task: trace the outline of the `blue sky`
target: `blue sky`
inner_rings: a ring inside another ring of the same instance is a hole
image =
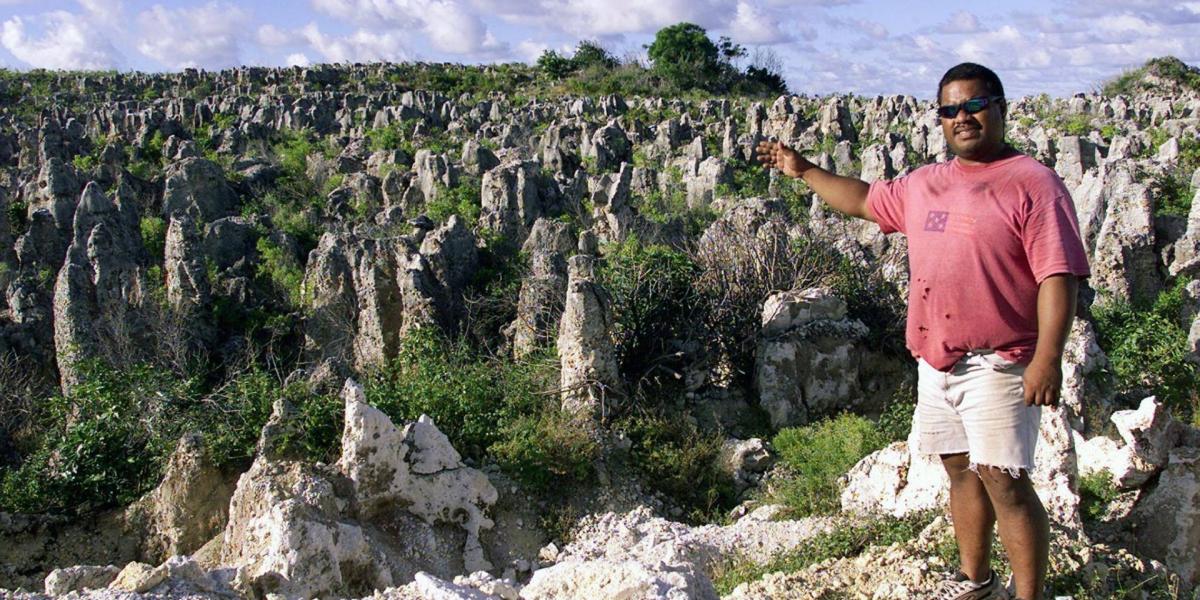
[[[191,66],[215,69],[245,64],[277,66],[314,63],[422,60],[473,63],[532,61],[547,48],[569,53],[582,38],[596,40],[618,56],[644,59],[643,47],[659,28],[682,21],[696,22],[713,36],[728,35],[762,61],[775,61],[795,93],[913,94],[928,99],[942,71],[965,59],[989,65],[1001,75],[1010,97],[1044,92],[1059,96],[1095,89],[1101,82],[1152,57],[1172,54],[1193,65],[1200,64],[1200,0],[1030,0],[969,4],[859,0],[295,0],[288,2],[201,0],[0,0],[0,66],[16,69],[45,68],[169,71]]]

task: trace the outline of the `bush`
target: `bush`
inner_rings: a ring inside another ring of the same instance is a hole
[[[780,457],[781,462],[793,476],[782,481],[771,490],[772,500],[786,506],[791,514],[796,517],[820,514],[831,514],[840,510],[840,493],[838,479],[865,456],[883,447],[889,440],[868,420],[857,415],[843,414],[833,419],[803,427],[782,429],[774,438],[772,442]]]
[[[624,242],[607,246],[602,253],[604,258],[597,270],[597,280],[612,296],[614,345],[624,378],[637,386],[665,375],[673,376],[680,370],[679,357],[670,342],[688,338],[694,331],[694,313],[698,301],[691,284],[698,274],[697,267],[686,254],[660,245],[642,244],[636,236],[629,236]]]
[[[270,416],[274,400],[281,397],[292,403],[297,415],[293,437],[286,440],[298,454],[312,460],[331,460],[341,432],[341,401],[335,396],[318,396],[303,384],[282,385],[278,379],[256,366],[238,373],[206,394],[198,381],[180,378],[170,371],[142,363],[120,371],[94,360],[80,363],[82,382],[67,395],[50,397],[35,418],[40,433],[18,468],[0,470],[0,510],[18,512],[56,512],[79,513],[128,504],[156,486],[180,436],[191,431],[203,435],[209,458],[216,466],[244,468],[252,458],[259,433]]]
[[[661,29],[656,33],[654,41],[647,47],[647,53],[655,72],[684,89],[708,87],[719,75],[721,65],[718,47],[709,38],[705,29],[692,23],[680,23]]]
[[[142,242],[153,263],[159,263],[164,259],[165,243],[167,231],[167,226],[165,222],[162,218],[153,216],[149,216],[140,218],[140,230]]]
[[[1108,506],[1119,494],[1109,473],[1101,471],[1079,477],[1080,510],[1084,519],[1090,521],[1099,521],[1104,515]]]
[[[371,403],[396,421],[415,420],[423,414],[429,415],[460,452],[476,459],[482,458],[489,447],[505,440],[503,432],[523,433],[512,428],[520,417],[540,414],[543,403],[542,390],[555,388],[557,383],[548,381],[546,363],[534,360],[519,362],[481,356],[463,342],[449,340],[429,326],[410,332],[403,341],[397,357],[370,376],[365,384],[366,394]]]
[[[481,180],[476,177],[462,177],[455,188],[439,187],[433,200],[429,202],[425,208],[425,214],[437,222],[444,222],[452,215],[456,215],[463,220],[465,226],[469,229],[474,229],[482,212],[481,201]]]
[[[131,502],[156,484],[165,458],[174,440],[174,420],[165,412],[175,400],[189,395],[188,382],[174,381],[146,366],[137,366],[122,372],[106,368],[96,360],[79,363],[82,380],[67,396],[54,395],[37,418],[42,434],[39,444],[18,469],[5,471],[0,486],[0,510],[19,512],[71,512],[115,506]]]
[[[1172,283],[1149,305],[1110,300],[1093,307],[1093,314],[1100,346],[1108,356],[1117,382],[1118,392],[1132,399],[1154,394],[1182,419],[1196,419],[1200,414],[1200,393],[1195,384],[1200,373],[1196,365],[1187,360],[1187,331],[1181,321],[1183,292],[1188,280],[1180,279]]]
[[[260,259],[257,268],[257,276],[271,283],[291,308],[302,308],[310,305],[303,290],[304,269],[293,254],[285,248],[267,237],[260,237],[255,244]]]
[[[557,402],[547,404],[540,414],[519,416],[500,432],[500,439],[490,446],[489,451],[500,467],[520,481],[543,493],[586,482],[591,476],[593,463],[599,457],[600,447],[585,428],[557,409]]]
[[[625,431],[632,443],[630,461],[645,485],[678,503],[688,521],[698,523],[718,521],[737,502],[732,478],[721,466],[722,435],[702,432],[685,416],[677,414],[671,416],[643,415],[626,418],[615,425],[616,429]]]

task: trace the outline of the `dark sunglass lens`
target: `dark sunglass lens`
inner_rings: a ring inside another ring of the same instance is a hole
[[[943,117],[948,119],[956,117],[960,109],[960,105],[946,105],[938,108],[938,112],[939,116]]]
[[[973,114],[982,110],[988,106],[988,99],[984,97],[972,98],[964,103],[964,107],[968,114]]]

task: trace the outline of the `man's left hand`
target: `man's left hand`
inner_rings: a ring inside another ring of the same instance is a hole
[[[1045,406],[1056,407],[1059,400],[1062,381],[1062,371],[1060,361],[1035,361],[1027,366],[1023,376],[1024,390],[1024,398],[1026,406]]]

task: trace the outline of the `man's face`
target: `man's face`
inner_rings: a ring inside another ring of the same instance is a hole
[[[990,102],[988,107],[974,114],[968,114],[966,110],[959,110],[957,115],[952,118],[940,117],[944,135],[952,152],[963,159],[974,161],[986,159],[1000,152],[1004,146],[1004,115],[1002,101]],[[992,96],[983,81],[975,79],[948,82],[941,90],[940,105],[957,105],[973,98]]]

